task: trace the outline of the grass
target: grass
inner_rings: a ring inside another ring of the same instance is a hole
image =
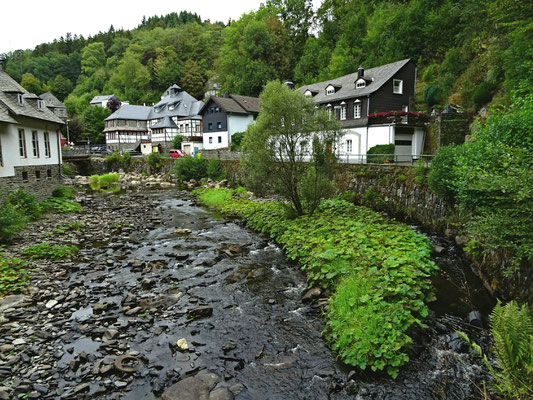
[[[29,283],[30,277],[27,269],[28,263],[20,258],[8,258],[0,251],[0,295],[5,295],[18,292]]]
[[[39,259],[62,260],[68,259],[70,258],[79,251],[78,247],[74,245],[70,246],[66,245],[61,246],[59,245],[53,245],[47,242],[43,242],[43,243],[26,247],[22,251],[23,254],[31,259]]]

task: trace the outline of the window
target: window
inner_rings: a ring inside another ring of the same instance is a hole
[[[213,138],[211,137],[209,137],[209,143],[212,144],[213,142]]]
[[[49,158],[50,156],[51,158],[50,143],[49,134],[48,132],[44,132],[44,137],[45,153],[45,157]]]
[[[25,133],[23,129],[19,129],[19,153],[20,157],[25,158],[27,157],[26,146]]]
[[[213,123],[208,123],[208,130],[212,130],[213,129],[212,124]]]
[[[329,85],[326,89],[326,95],[331,95],[335,93],[335,87],[331,85]]]
[[[332,108],[331,104],[329,104],[326,106],[327,110],[328,118],[331,119],[332,115]]]
[[[51,169],[47,169],[47,177],[50,178],[52,177],[52,171]]]
[[[222,143],[222,137],[220,136],[218,136],[218,143]]]
[[[407,112],[409,111],[409,109],[408,105],[403,105],[402,107],[402,111]]]
[[[403,81],[398,79],[394,79],[393,82],[393,93],[396,94],[402,94],[403,92]]]
[[[300,148],[302,153],[305,153],[307,148],[307,140],[306,142],[305,140],[300,142]]]
[[[43,100],[38,100],[37,103],[38,109],[42,110],[43,109],[45,105]]]
[[[307,97],[312,97],[312,92],[309,90],[308,90],[303,94]]]
[[[217,129],[222,129],[222,123],[221,122],[217,122]]]
[[[22,180],[26,182],[28,181],[28,173],[27,171],[23,171],[22,174]]]
[[[356,84],[356,88],[362,88],[366,87],[366,81],[361,79],[362,80],[357,81]]]
[[[346,120],[346,105],[343,101],[341,104],[340,115],[340,120]]]
[[[354,105],[354,119],[362,118],[361,117],[361,104],[360,102],[356,102]]]
[[[17,102],[19,105],[23,105],[24,104],[23,99],[23,98],[22,94],[17,94]]]
[[[35,171],[36,179],[40,179],[41,177],[41,171],[39,170],[37,170]]]
[[[346,151],[347,153],[351,153],[352,151],[352,140],[350,139],[346,141]]]
[[[39,158],[40,155],[39,152],[38,133],[36,130],[32,131],[32,139],[33,157],[35,158]]]

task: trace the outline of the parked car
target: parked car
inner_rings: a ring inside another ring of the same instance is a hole
[[[170,158],[174,158],[174,159],[186,156],[187,155],[183,150],[177,149],[171,149],[169,152],[169,154]]]
[[[141,152],[134,149],[128,149],[124,151],[124,153],[128,153],[132,156],[141,156],[142,154]]]
[[[94,151],[94,153],[99,154],[108,154],[108,151],[106,146],[99,146],[101,147],[97,147]]]

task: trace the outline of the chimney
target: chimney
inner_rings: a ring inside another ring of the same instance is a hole
[[[358,79],[360,78],[364,78],[364,69],[361,65],[358,69],[358,73],[357,77]]]
[[[3,71],[4,67],[4,65],[5,59],[0,57],[0,71]]]
[[[295,87],[294,83],[291,81],[286,81],[285,84],[287,86],[291,89],[294,89]]]

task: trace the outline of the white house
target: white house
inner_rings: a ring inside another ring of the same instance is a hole
[[[0,193],[0,197],[21,186],[25,187],[41,196],[49,195],[55,186],[60,183],[61,165],[61,129],[64,122],[48,108],[45,101],[34,94],[28,92],[5,72],[0,65]]]
[[[230,94],[221,97],[211,96],[201,110],[200,114],[203,118],[203,148],[208,150],[226,148],[230,147],[232,135],[238,132],[243,132],[247,130],[248,125],[256,119],[260,109],[260,103],[258,98],[253,97]]]

